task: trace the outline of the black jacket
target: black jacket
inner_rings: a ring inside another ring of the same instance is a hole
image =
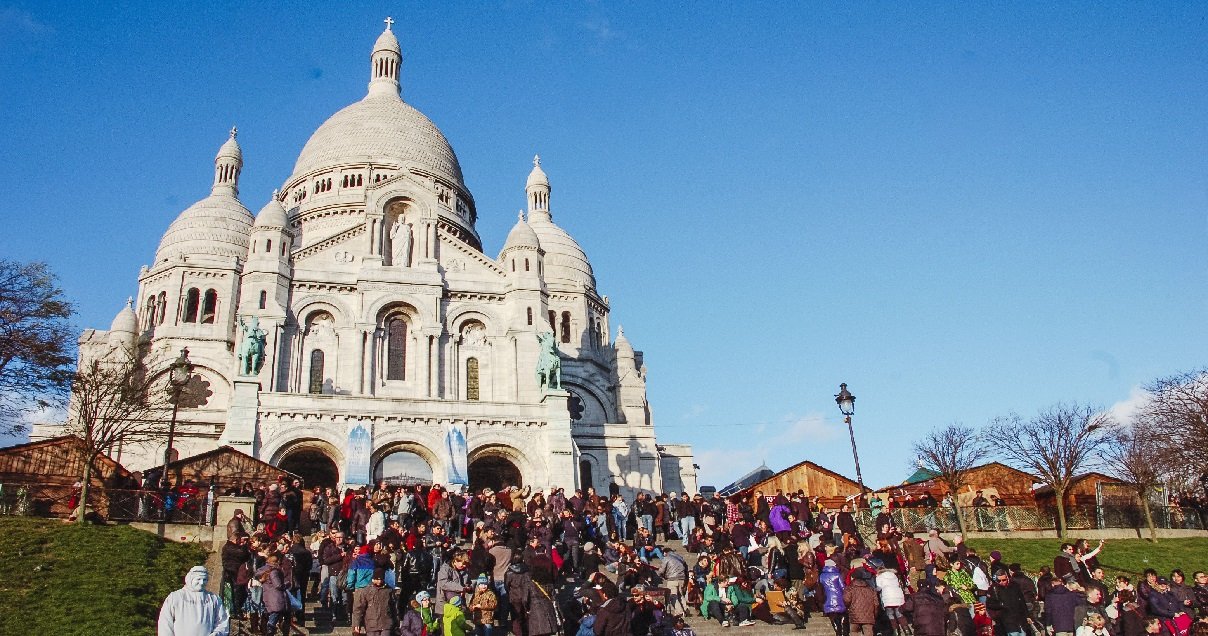
[[[595,622],[593,626],[595,636],[631,636],[629,614],[624,598],[610,598],[597,609]]]
[[[238,571],[240,566],[248,561],[250,557],[250,552],[247,546],[240,544],[228,542],[223,546],[221,552],[221,559],[223,571],[234,573]]]
[[[1014,632],[1025,631],[1028,613],[1028,606],[1023,593],[1017,584],[1013,581],[1004,586],[996,583],[992,585],[987,597],[986,606],[997,623],[1001,625],[1006,632]]]
[[[912,613],[913,618],[912,625],[916,636],[945,636],[946,631],[947,603],[941,596],[930,590],[924,590],[909,596],[902,607],[905,612]]]

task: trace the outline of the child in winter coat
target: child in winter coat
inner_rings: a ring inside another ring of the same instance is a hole
[[[913,636],[909,622],[901,610],[901,606],[905,603],[905,598],[898,575],[896,570],[884,567],[878,571],[875,581],[876,586],[880,593],[881,603],[885,610],[886,615],[890,623],[894,628],[897,635]]]
[[[461,596],[452,596],[445,604],[443,608],[443,636],[466,636],[471,627],[469,623],[466,619],[462,607],[462,600]]]

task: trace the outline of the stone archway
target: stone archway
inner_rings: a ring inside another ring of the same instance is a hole
[[[470,462],[468,469],[469,487],[471,491],[476,492],[484,488],[490,488],[497,491],[506,486],[523,487],[523,479],[519,467],[507,457],[494,454],[489,454],[477,458]]]
[[[392,485],[411,486],[421,484],[430,484],[434,482],[434,474],[433,467],[423,455],[407,448],[396,448],[382,454],[374,463],[373,478],[375,484],[384,481]]]
[[[316,486],[336,488],[339,482],[339,470],[334,460],[321,450],[314,448],[300,448],[292,452],[287,453],[278,463],[278,467],[301,477],[306,488],[312,488]]]
[[[309,438],[290,441],[280,447],[272,453],[270,463],[301,477],[307,489],[319,486],[336,488],[340,484],[342,475],[341,466],[345,459],[341,451],[330,443],[323,440]]]

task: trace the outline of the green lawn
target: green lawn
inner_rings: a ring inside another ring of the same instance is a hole
[[[1208,538],[1182,538],[1178,539],[1162,539],[1156,544],[1141,539],[1119,540],[1108,540],[1098,559],[1110,578],[1118,573],[1129,576],[1135,580],[1145,568],[1153,568],[1165,577],[1173,568],[1181,568],[1189,580],[1194,570],[1208,570]],[[1041,565],[1051,566],[1062,542],[1057,539],[969,539],[968,546],[975,548],[980,556],[988,560],[990,550],[999,550],[1007,563],[1020,562],[1026,571],[1035,574]]]
[[[174,543],[126,526],[79,526],[58,521],[18,517],[0,517],[0,634],[32,634],[129,636],[155,634],[159,607],[167,593],[182,586],[184,575],[190,567],[204,563],[205,553],[201,546]]]

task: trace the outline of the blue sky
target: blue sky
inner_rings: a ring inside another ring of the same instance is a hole
[[[931,427],[958,420],[975,426],[1013,410],[1027,414],[1061,399],[1109,406],[1130,401],[1138,385],[1158,376],[1208,363],[1205,249],[1208,232],[1208,3],[578,3],[494,2],[313,4],[225,3],[0,3],[0,161],[8,178],[0,202],[0,254],[50,262],[78,307],[78,326],[107,328],[175,215],[208,192],[214,154],[234,124],[246,158],[240,197],[255,211],[289,175],[302,144],[327,116],[364,95],[372,43],[391,14],[404,51],[403,97],[433,119],[453,144],[477,204],[486,253],[495,255],[524,202],[523,187],[533,153],[540,153],[553,186],[553,218],[581,242],[627,336],[647,355],[650,400],[662,440],[693,443],[705,483],[721,486],[765,460],[775,470],[807,458],[854,476],[847,435],[832,397],[842,381],[857,395],[856,431],[866,482],[882,486],[911,473],[908,445]]]

